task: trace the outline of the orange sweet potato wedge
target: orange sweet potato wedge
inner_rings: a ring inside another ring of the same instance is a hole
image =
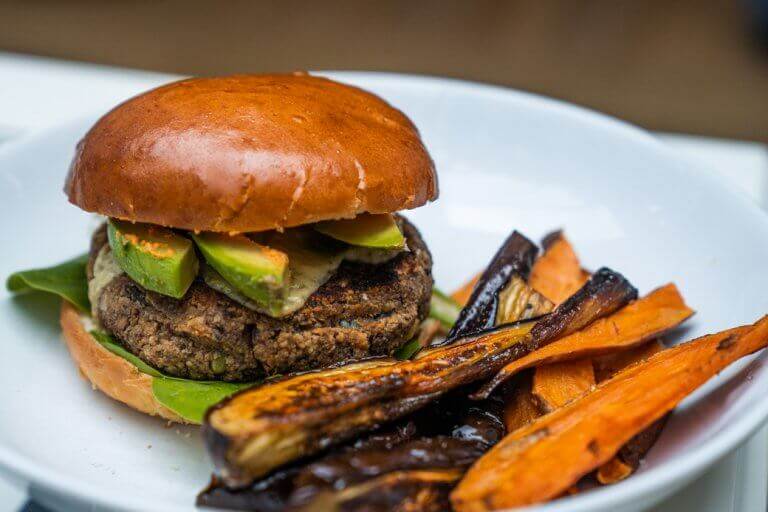
[[[589,273],[583,270],[576,254],[572,246],[560,230],[547,236],[543,242],[545,250],[541,257],[537,259],[531,271],[529,283],[534,289],[556,304],[562,303],[580,288],[589,278]]]
[[[657,353],[665,349],[665,347],[659,339],[654,339],[650,341],[623,351],[612,353],[597,357],[593,360],[595,375],[598,383],[606,380],[625,368],[640,361],[646,360]]]
[[[678,403],[713,376],[738,359],[768,346],[768,315],[752,325],[740,327],[703,337],[660,352],[647,360],[628,367],[600,385],[592,392],[566,406],[538,419],[507,436],[473,465],[451,495],[451,502],[456,512],[481,512],[544,502],[561,495],[583,476],[610,460],[627,441],[673,409]]]
[[[636,471],[642,460],[655,443],[662,431],[669,415],[665,415],[643,431],[636,435],[621,448],[616,456],[597,470],[595,474],[596,480],[603,485],[608,485],[616,483],[626,478]],[[647,359],[666,348],[660,340],[656,339],[642,345],[625,351],[596,358],[593,362],[593,367],[598,383],[606,380],[631,365]]]
[[[590,391],[596,384],[595,375],[591,360],[587,359],[557,363],[537,367],[533,376],[532,393],[540,407],[542,413],[548,413],[560,408]]]
[[[516,382],[514,387],[509,390],[504,396],[504,422],[507,432],[512,432],[524,426],[542,415],[540,407],[532,393],[532,382],[531,375],[529,372]]]
[[[583,329],[553,342],[505,366],[496,376],[472,396],[478,399],[487,398],[496,387],[521,370],[532,367],[555,362],[592,357],[622,350],[639,345],[677,326],[695,313],[688,307],[674,284],[669,284],[655,290],[646,296],[632,303],[613,314],[595,322]]]

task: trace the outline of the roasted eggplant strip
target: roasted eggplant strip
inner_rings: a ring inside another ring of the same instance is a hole
[[[218,431],[211,428],[205,428],[203,432],[210,455],[219,472],[218,476],[230,487],[243,487],[253,482],[257,478],[266,475],[279,466],[317,453],[328,447],[336,445],[364,432],[375,429],[385,422],[404,416],[417,410],[434,399],[437,394],[426,394],[410,397],[377,401],[371,404],[364,405],[345,414],[330,417],[319,423],[313,423],[313,428],[302,428],[301,422],[281,422],[278,417],[272,424],[274,428],[255,438],[255,444],[252,438],[237,439],[227,438]],[[257,456],[264,452],[268,456]],[[238,457],[233,459],[233,453]]]
[[[342,457],[353,457],[357,452],[372,449],[387,451],[413,438],[417,433],[417,427],[411,420],[381,432],[374,433],[359,440],[352,445],[340,449],[342,453],[323,456],[316,462],[299,463],[284,467],[242,489],[233,489],[225,485],[223,481],[214,476],[206,489],[199,494],[196,505],[209,507],[258,512],[281,512],[287,510],[293,493],[296,489],[295,481],[300,472],[305,471],[315,463],[322,464],[325,459],[334,459]]]
[[[554,304],[537,292],[518,276],[512,276],[507,285],[499,294],[499,298],[496,315],[496,324],[500,325],[505,323],[529,319],[541,316],[554,310]],[[457,335],[461,336],[470,333],[460,333]]]
[[[434,473],[441,474],[447,469],[456,470],[456,481],[464,469],[503,437],[505,431],[503,423],[503,404],[499,399],[480,404],[467,400],[465,391],[458,390],[435,401],[427,407],[410,416],[409,420],[362,438],[350,446],[341,447],[312,461],[281,468],[244,489],[234,490],[225,486],[222,481],[214,478],[210,486],[198,498],[198,505],[262,512],[273,512],[279,510],[324,510],[323,506],[342,498],[357,495],[357,491],[338,493],[353,488],[359,490],[369,481],[389,481],[381,478],[390,473],[398,473],[396,492],[386,503],[391,507],[381,510],[395,510],[418,503],[418,510],[446,510],[448,493],[452,487],[448,481],[423,477]],[[381,492],[390,488],[373,485],[370,491],[359,495],[368,510],[381,499],[373,491]],[[357,499],[346,507],[364,505]]]
[[[243,486],[297,457],[310,455],[366,429],[373,428],[385,421],[400,418],[413,408],[396,405],[397,401],[411,397],[420,404],[425,395],[438,395],[462,385],[487,378],[509,362],[539,348],[555,336],[564,335],[622,307],[637,294],[635,289],[619,274],[603,268],[581,290],[552,313],[539,320],[504,326],[487,333],[482,333],[448,346],[424,350],[416,359],[408,361],[376,360],[323,371],[310,372],[257,386],[236,394],[209,410],[204,425],[208,448],[221,478],[230,486]]]
[[[294,489],[290,501],[291,505],[302,510],[324,510],[321,505],[328,503],[327,498],[351,487],[358,488],[373,479],[378,481],[388,474],[398,474],[398,481],[420,484],[416,486],[398,487],[399,491],[385,501],[388,507],[381,510],[410,510],[418,503],[416,510],[446,510],[448,493],[453,486],[448,481],[424,479],[423,475],[440,474],[448,469],[457,471],[456,479],[477,459],[504,436],[503,403],[499,400],[490,400],[480,405],[467,400],[465,391],[458,390],[437,400],[411,417],[409,422],[411,437],[400,435],[393,442],[390,436],[384,436],[385,442],[364,442],[324,457],[302,469],[294,480]],[[370,506],[381,498],[367,492],[365,510],[379,510]],[[356,501],[358,507],[364,505]],[[383,490],[377,485],[374,489]]]
[[[230,489],[219,477],[213,476],[208,486],[197,496],[196,505],[200,507],[206,507],[254,512],[284,512],[288,506],[288,502],[293,486],[292,482],[299,468],[295,467],[281,469],[266,477],[256,482],[252,486],[242,489]]]
[[[514,274],[526,280],[538,251],[537,247],[529,240],[515,230],[505,241],[495,255],[475,286],[465,308],[462,310],[447,337],[447,342],[451,341],[463,335],[491,328],[495,325],[499,300],[499,295]]]
[[[292,507],[288,510],[307,512],[356,512],[360,511],[373,512],[443,512],[450,509],[449,495],[455,484],[461,477],[463,472],[462,468],[448,468],[446,469],[435,469],[392,472],[341,490],[328,490],[315,497],[309,504],[299,507]]]
[[[296,508],[302,508],[318,500],[324,494],[358,486],[372,479],[396,472],[403,473],[454,469],[463,472],[489,448],[484,443],[443,436],[413,440],[394,447],[389,450],[372,449],[348,455],[344,454],[331,460],[322,460],[309,466],[300,472],[294,480],[295,490],[291,497],[290,505]]]
[[[337,496],[340,486],[345,489],[349,484],[364,485],[363,481],[379,477],[386,473],[398,473],[398,482],[407,482],[407,486],[398,483],[398,492],[386,500],[384,510],[447,510],[450,506],[447,499],[451,486],[448,482],[425,480],[422,476],[441,472],[448,468],[462,472],[505,435],[504,402],[498,398],[477,402],[467,401],[467,391],[461,389],[432,403],[415,416],[423,436],[384,450],[380,447],[372,447],[365,452],[351,454],[347,452],[335,457],[327,457],[303,470],[296,479],[295,503],[306,503],[309,510],[323,510],[317,505],[326,505],[330,496]],[[553,309],[552,303],[528,286],[519,275],[513,275],[500,292],[496,323],[508,323],[544,315]],[[374,510],[370,501],[364,503],[366,510]],[[457,411],[462,411],[458,422],[453,417]],[[462,336],[469,333],[457,332],[455,336]],[[424,424],[439,426],[431,429]],[[385,491],[374,486],[380,493]],[[453,425],[446,430],[446,425]]]
[[[753,325],[736,328],[700,338],[660,352],[647,360],[628,367],[600,385],[592,392],[561,409],[540,418],[506,437],[480,459],[468,472],[451,495],[451,502],[456,512],[482,512],[539,503],[556,497],[567,491],[579,478],[607,462],[634,436],[662,417],[693,391],[733,362],[768,346],[768,315]]]
[[[499,398],[476,403],[468,401],[464,389],[434,402],[416,414],[414,421],[418,423],[421,436],[398,445],[373,445],[363,449],[343,451],[339,454],[325,457],[301,470],[293,482],[296,489],[292,495],[291,504],[303,510],[324,510],[323,506],[337,505],[335,498],[349,493],[348,486],[367,487],[365,482],[375,479],[383,481],[380,477],[388,473],[398,473],[398,491],[386,500],[384,510],[411,510],[415,506],[420,510],[446,510],[449,506],[447,497],[452,485],[440,480],[424,479],[424,475],[440,474],[446,469],[458,470],[457,476],[505,435],[504,404]],[[530,287],[517,275],[513,275],[500,293],[497,321],[508,323],[549,313],[554,306]],[[371,511],[372,501],[381,500],[366,492],[365,508]],[[377,484],[371,488],[383,492]],[[455,336],[463,336],[465,332],[456,332]],[[359,506],[361,497],[355,500]],[[454,417],[459,412],[458,422]]]

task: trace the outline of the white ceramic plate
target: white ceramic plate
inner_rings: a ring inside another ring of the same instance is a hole
[[[374,90],[410,115],[420,129],[439,169],[441,200],[408,215],[418,224],[434,254],[437,285],[450,290],[483,266],[510,229],[516,228],[536,240],[553,228],[565,228],[588,268],[606,265],[624,273],[643,292],[674,279],[698,313],[677,338],[687,338],[753,321],[768,310],[768,271],[768,220],[754,205],[703,171],[680,161],[648,134],[606,117],[547,99],[497,88],[447,80],[375,74],[339,73],[335,77]],[[87,503],[108,509],[175,511],[192,511],[195,495],[206,483],[210,468],[195,428],[170,427],[108,400],[80,379],[59,338],[55,301],[33,296],[13,299],[0,291],[0,343],[4,368],[0,375],[0,466],[9,474],[31,485],[32,494],[50,506],[75,509]],[[548,504],[540,510],[638,510],[660,500],[690,480],[748,436],[768,417],[768,372],[762,357],[734,365],[690,398],[676,412],[640,473],[620,484]],[[76,142],[92,122],[92,118],[0,150],[0,231],[4,249],[0,258],[0,278],[19,269],[56,263],[86,250],[95,220],[67,203],[60,189]]]

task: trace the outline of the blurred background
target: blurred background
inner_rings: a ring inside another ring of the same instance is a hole
[[[374,1],[216,1],[0,0],[0,50],[13,51],[127,67],[195,75],[311,69],[382,70],[447,76],[505,85],[556,97],[604,111],[650,129],[761,141],[768,140],[768,0],[576,0]]]

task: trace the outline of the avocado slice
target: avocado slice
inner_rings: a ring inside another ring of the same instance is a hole
[[[167,228],[148,224],[133,223],[112,219],[108,219],[108,241],[114,257],[118,264],[127,275],[144,288],[158,293],[176,298],[183,297],[197,274],[199,265],[192,241]]]
[[[302,307],[309,296],[327,281],[340,264],[349,247],[345,244],[328,244],[328,239],[312,230],[301,228],[286,230],[282,233],[274,231],[250,234],[247,236],[257,244],[286,254],[288,258],[288,269],[281,288],[266,289],[265,298],[253,299],[247,296],[234,286],[210,265],[204,265],[201,273],[207,285],[249,309],[274,317],[280,317],[294,312]]]
[[[287,280],[288,256],[283,252],[255,242],[244,235],[231,236],[226,234],[206,232],[192,235],[195,242],[208,263],[214,269],[228,282],[246,297],[263,304],[267,304],[277,291],[283,287]]]
[[[352,245],[380,249],[400,249],[404,247],[405,239],[397,223],[391,214],[361,214],[354,218],[331,221],[326,221],[315,224],[315,229],[321,233]]]

